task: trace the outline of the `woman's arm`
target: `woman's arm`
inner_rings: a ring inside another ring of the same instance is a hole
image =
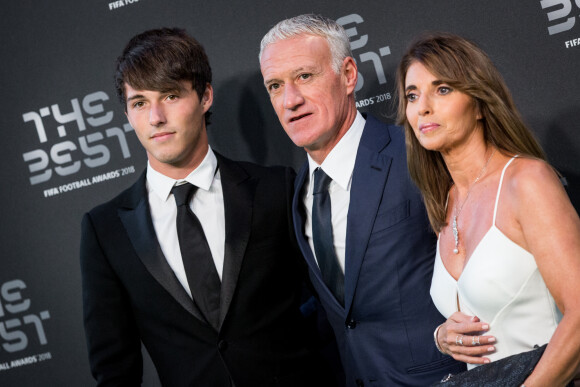
[[[580,220],[556,174],[551,167],[542,161],[522,158],[514,161],[513,168],[506,176],[506,191],[502,194],[503,200],[509,207],[508,214],[512,212],[515,230],[514,241],[520,244],[534,256],[540,272],[563,317],[550,341],[544,354],[534,371],[525,382],[525,387],[538,386],[563,386],[572,379],[580,364],[580,287]],[[521,230],[518,236],[517,227]]]

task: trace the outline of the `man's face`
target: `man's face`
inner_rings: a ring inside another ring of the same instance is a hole
[[[208,145],[204,114],[211,108],[213,97],[212,87],[208,83],[201,102],[190,81],[180,81],[180,90],[172,90],[168,91],[136,90],[129,85],[125,83],[126,107],[126,114],[130,124],[134,129],[141,143],[146,150],[150,164],[156,170],[171,177],[180,178],[184,176],[173,177],[178,171],[192,171],[203,159],[207,153]]]
[[[303,147],[317,162],[321,162],[349,128],[356,114],[354,99],[354,92],[357,76],[356,65],[351,57],[345,59],[338,74],[332,69],[331,54],[327,41],[323,37],[308,35],[300,36],[279,41],[268,46],[263,51],[261,61],[261,71],[273,106],[284,129],[292,141],[298,146]]]

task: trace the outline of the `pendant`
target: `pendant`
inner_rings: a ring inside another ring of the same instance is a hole
[[[454,237],[455,247],[453,251],[456,255],[457,254],[459,253],[458,246],[458,240],[459,242],[458,235],[457,220],[457,216],[455,215],[453,216],[452,229],[453,235]]]

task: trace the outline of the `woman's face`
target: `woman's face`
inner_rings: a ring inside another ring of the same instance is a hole
[[[424,65],[416,61],[411,64],[406,74],[405,81],[406,117],[421,145],[428,150],[447,152],[477,137],[482,135],[481,114],[473,98],[462,92],[455,90],[432,74]]]

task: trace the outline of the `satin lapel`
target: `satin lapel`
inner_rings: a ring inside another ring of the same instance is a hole
[[[155,279],[190,313],[200,320],[205,322],[205,320],[173,272],[162,252],[156,236],[150,214],[145,186],[145,174],[143,174],[140,179],[135,185],[133,191],[133,195],[127,202],[125,207],[118,209],[118,214],[125,228],[133,246],[139,257],[146,268]]]
[[[227,314],[235,292],[244,256],[249,239],[252,225],[253,200],[258,180],[252,178],[236,163],[216,154],[220,173],[224,200],[226,232],[224,263],[222,278],[220,308],[220,329]]]
[[[385,125],[370,116],[368,116],[357,154],[351,185],[350,202],[347,219],[345,279],[345,307],[347,311],[350,309],[358,282],[358,278],[379,206],[381,201],[388,176],[392,159],[388,156],[380,153],[390,141],[390,137]]]
[[[292,212],[295,232],[300,249],[311,271],[316,279],[320,284],[319,288],[325,289],[325,298],[336,304],[336,307],[342,309],[342,305],[339,303],[323,281],[320,270],[308,241],[304,234],[305,220],[305,211],[303,201],[303,191],[309,171],[308,164],[307,161],[301,169],[298,174],[295,181],[295,190],[292,205]]]

